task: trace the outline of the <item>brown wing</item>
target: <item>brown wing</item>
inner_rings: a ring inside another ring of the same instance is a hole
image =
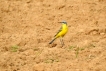
[[[57,33],[54,37],[57,36],[58,33],[62,31],[62,26]]]

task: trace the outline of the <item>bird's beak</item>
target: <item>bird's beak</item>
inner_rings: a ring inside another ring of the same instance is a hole
[[[57,22],[60,23],[64,23],[62,22]]]

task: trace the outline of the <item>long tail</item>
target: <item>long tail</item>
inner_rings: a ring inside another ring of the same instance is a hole
[[[54,43],[53,42],[56,38],[55,38],[50,42],[48,43],[50,44]]]

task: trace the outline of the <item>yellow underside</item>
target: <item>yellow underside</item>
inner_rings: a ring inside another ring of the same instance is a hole
[[[66,24],[62,24],[62,31],[61,31],[55,36],[56,38],[61,37],[62,37],[67,33],[68,29],[67,25]]]

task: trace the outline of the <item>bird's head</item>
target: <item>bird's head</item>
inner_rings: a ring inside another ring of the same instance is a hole
[[[58,23],[66,24],[67,26],[67,22],[65,21],[60,22]]]

